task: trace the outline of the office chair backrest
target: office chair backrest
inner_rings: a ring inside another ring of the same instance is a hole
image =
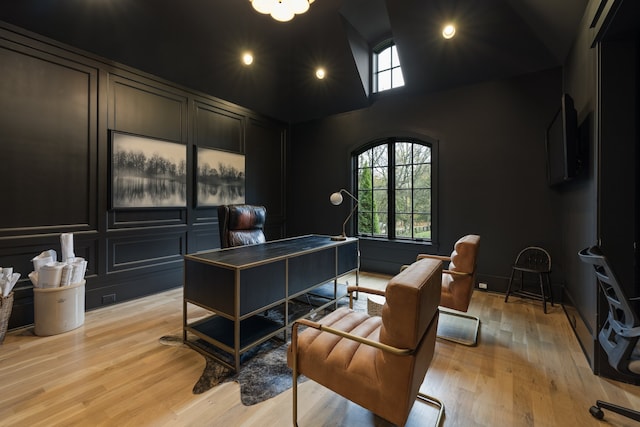
[[[606,257],[597,245],[580,251],[579,256],[583,262],[593,265],[597,279],[608,303],[609,308],[608,317],[599,334],[599,341],[608,356],[609,364],[618,371],[624,374],[636,376],[640,374],[640,348],[637,348],[640,335],[640,319],[631,306],[628,298],[619,283]]]
[[[251,244],[264,243],[266,240],[263,230],[266,219],[266,208],[262,206],[246,205],[219,205],[218,210],[219,230],[220,234],[221,248],[240,246]]]

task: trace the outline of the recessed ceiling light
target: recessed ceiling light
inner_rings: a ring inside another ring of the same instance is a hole
[[[449,39],[453,38],[456,32],[456,27],[452,24],[446,24],[442,31],[442,35],[445,39]]]
[[[251,65],[253,62],[253,57],[251,53],[249,52],[245,52],[242,57],[242,60],[245,65]]]
[[[320,67],[320,68],[317,69],[315,74],[318,79],[324,79],[326,75],[325,69]]]

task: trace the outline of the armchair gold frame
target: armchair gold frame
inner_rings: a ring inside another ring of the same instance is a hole
[[[474,321],[474,327],[473,338],[470,340],[466,340],[461,338],[450,336],[438,335],[438,338],[452,342],[468,346],[476,346],[478,341],[478,336],[480,324],[480,320],[479,317],[475,316],[453,309],[441,306],[439,308],[440,313],[456,317],[468,319]],[[443,269],[442,274],[448,274],[453,276],[464,277],[473,276],[474,272],[462,272]],[[451,262],[451,257],[434,255],[420,254],[417,259],[429,258],[434,259],[438,259],[444,262]]]
[[[313,321],[306,319],[298,319],[292,326],[291,344],[292,358],[292,384],[293,402],[292,417],[293,425],[297,427],[298,407],[298,329],[300,325],[312,328],[324,332],[332,334],[369,346],[374,347],[388,353],[398,356],[410,356],[414,354],[416,350],[410,349],[398,348],[359,336]],[[445,410],[443,402],[436,398],[419,391],[416,400],[419,400],[438,409],[438,413],[436,421],[436,427],[441,425]],[[384,296],[386,291],[359,286],[349,286],[347,289],[349,296],[349,307],[353,309],[353,292],[362,292]],[[427,334],[421,338],[424,340]]]

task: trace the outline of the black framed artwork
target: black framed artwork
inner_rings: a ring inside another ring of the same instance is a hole
[[[186,165],[187,150],[184,144],[114,131],[111,135],[111,208],[124,208],[186,207],[186,178],[187,174]]]
[[[196,152],[197,169],[196,174],[196,202],[198,207],[215,206],[223,204],[236,204],[245,202],[245,155],[202,147],[197,147]]]

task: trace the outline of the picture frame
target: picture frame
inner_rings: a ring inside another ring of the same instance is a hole
[[[196,147],[196,171],[195,175],[196,185],[195,193],[196,207],[208,207],[226,204],[240,204],[245,202],[245,155],[203,147]]]
[[[185,207],[187,203],[187,149],[185,144],[122,132],[111,131],[111,209]]]

